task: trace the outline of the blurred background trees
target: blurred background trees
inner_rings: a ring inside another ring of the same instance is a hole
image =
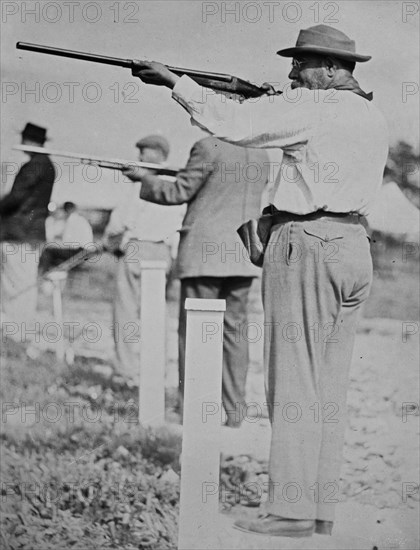
[[[420,209],[420,188],[419,184],[420,158],[420,154],[414,150],[413,146],[404,141],[399,141],[390,148],[388,164],[394,180],[409,199]]]

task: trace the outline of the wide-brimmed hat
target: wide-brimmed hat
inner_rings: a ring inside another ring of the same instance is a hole
[[[365,62],[371,59],[371,56],[357,54],[355,42],[342,32],[332,27],[325,25],[318,25],[300,31],[297,39],[296,46],[278,51],[277,54],[284,57],[293,57],[302,54],[311,53],[329,56],[355,62]]]
[[[169,143],[167,139],[160,135],[150,135],[141,139],[136,143],[136,147],[140,149],[145,148],[160,149],[164,155],[166,160],[167,156],[168,157],[170,149]]]
[[[42,144],[47,140],[47,130],[44,128],[31,123],[27,123],[21,133],[22,137]]]

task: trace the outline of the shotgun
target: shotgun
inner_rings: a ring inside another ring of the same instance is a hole
[[[92,257],[98,254],[103,254],[101,253],[107,250],[103,242],[92,242],[93,249],[84,248],[73,255],[56,266],[49,268],[48,270],[41,274],[39,278],[49,279],[47,278],[51,273],[59,271],[62,272],[68,272],[87,261]],[[47,243],[45,248],[51,249],[55,248],[51,245],[54,243]],[[57,245],[57,249],[62,249],[61,245]]]
[[[166,67],[178,76],[187,75],[200,85],[221,92],[243,96],[245,99],[259,97],[267,93],[265,89],[259,87],[249,82],[234,76],[226,74],[201,71],[168,66]],[[121,58],[112,57],[88,53],[23,42],[17,42],[16,47],[18,49],[82,60],[122,67],[132,69],[135,65],[134,60]],[[157,80],[151,78],[144,82],[150,84],[160,84]]]
[[[156,171],[158,175],[175,177],[180,169],[170,168],[157,164],[142,162],[135,162],[127,160],[117,159],[108,159],[85,154],[83,153],[73,153],[48,149],[43,147],[39,147],[26,145],[17,145],[12,148],[27,153],[42,154],[67,158],[72,158],[80,160],[83,164],[93,164],[104,168],[116,170],[123,170],[125,166],[135,167],[139,167]]]

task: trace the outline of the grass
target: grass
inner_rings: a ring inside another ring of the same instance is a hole
[[[53,355],[47,353],[35,362],[26,357],[21,349],[9,342],[3,349],[1,366],[3,414],[2,433],[2,535],[5,548],[22,548],[30,550],[65,548],[87,549],[106,548],[172,548],[176,545],[179,492],[178,472],[181,443],[180,436],[166,428],[154,431],[145,429],[138,424],[135,396],[114,388],[91,373],[88,362],[79,360],[71,370],[57,365]]]
[[[394,241],[390,239],[381,239],[373,234],[372,251],[374,270],[374,276],[371,294],[365,306],[364,313],[365,317],[375,317],[414,321],[418,320],[420,307],[419,276],[419,248],[418,244],[411,245],[407,243]]]

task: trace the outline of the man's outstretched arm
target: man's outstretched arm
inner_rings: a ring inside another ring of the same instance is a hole
[[[145,174],[142,178],[142,184],[140,194],[140,198],[155,203],[167,205],[176,205],[186,203],[193,199],[203,185],[214,168],[211,162],[212,158],[207,147],[201,142],[197,142],[192,149],[186,166],[178,172],[175,182],[164,180],[152,174]]]
[[[283,96],[268,97],[272,95],[272,88],[267,83],[267,95],[259,98],[255,101],[245,101],[241,103],[217,94],[212,90],[200,86],[186,75],[179,77],[171,72],[167,67],[158,62],[137,62],[132,71],[133,76],[147,79],[151,77],[158,79],[165,86],[173,90],[172,97],[185,108],[190,115],[193,123],[205,131],[223,140],[242,146],[269,148],[281,148],[307,141],[315,112],[313,107],[314,97],[310,90],[302,90],[301,95],[298,102],[290,102]]]

